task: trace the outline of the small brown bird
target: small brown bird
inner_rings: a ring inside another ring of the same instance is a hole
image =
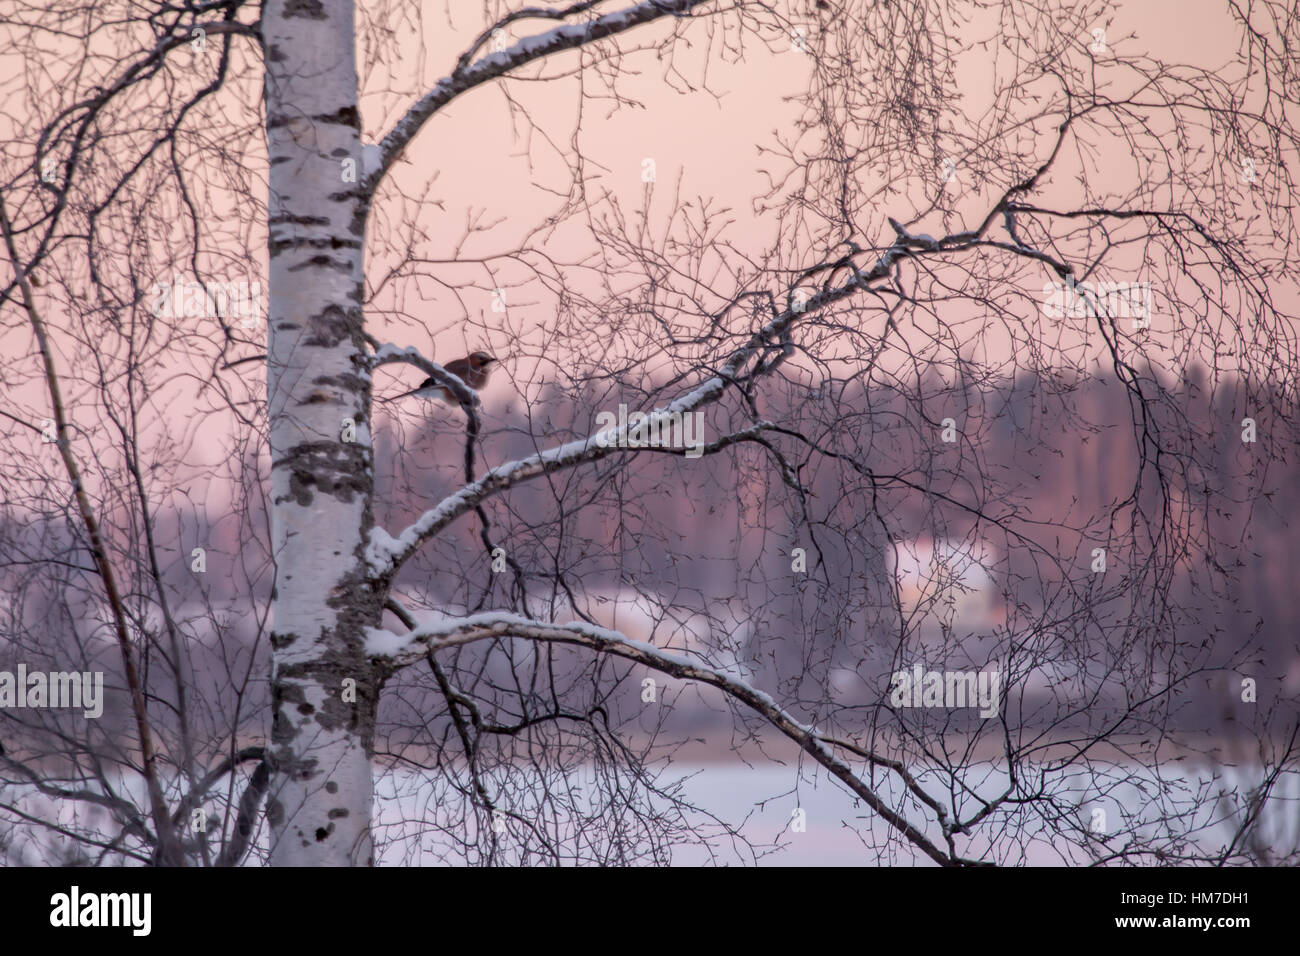
[[[449,372],[457,376],[471,389],[477,391],[485,385],[492,369],[498,360],[485,351],[476,351],[465,357],[446,363],[443,367]],[[429,377],[417,388],[397,396],[393,400],[398,399],[414,394],[426,399],[438,398],[449,404],[458,404],[457,400],[449,387],[441,384],[433,377]]]

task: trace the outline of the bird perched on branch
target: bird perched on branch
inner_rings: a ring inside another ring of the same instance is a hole
[[[449,372],[457,376],[472,390],[477,391],[485,385],[492,369],[499,362],[496,358],[484,351],[476,351],[465,357],[446,363],[443,367]],[[449,404],[458,404],[458,400],[450,388],[442,384],[434,377],[429,377],[417,388],[397,396],[393,400],[398,399],[414,394],[426,399],[438,398]]]

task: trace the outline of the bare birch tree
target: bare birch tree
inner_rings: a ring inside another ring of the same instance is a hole
[[[486,3],[470,12],[332,0],[103,4],[4,2],[0,22],[12,74],[0,213],[7,267],[0,295],[7,393],[2,527],[6,661],[111,675],[106,716],[0,709],[0,808],[16,830],[42,830],[67,858],[195,865],[273,864],[667,862],[684,843],[751,860],[764,849],[737,821],[710,814],[674,769],[697,737],[746,759],[794,759],[788,840],[804,828],[798,788],[829,779],[853,801],[863,858],[971,866],[1032,861],[1274,863],[1300,859],[1300,834],[1275,825],[1298,800],[1294,660],[1259,614],[1276,585],[1235,606],[1256,534],[1284,526],[1297,434],[1293,104],[1297,16],[1278,3],[1230,4],[1222,64],[1185,63],[1151,51],[1102,3],[585,1],[552,8]],[[786,126],[719,156],[653,157],[609,175],[588,131],[641,106],[648,71],[657,109],[713,109],[725,83],[778,65],[797,81]],[[437,183],[442,160],[478,147],[437,130],[491,95],[549,206],[527,222],[508,207],[452,221]],[[769,185],[743,214],[660,181],[686,163],[760,172]],[[507,369],[481,396],[422,349],[431,338],[442,348],[489,348]],[[431,411],[398,379],[407,366],[455,398]],[[424,45],[430,33],[461,44],[445,62]]]

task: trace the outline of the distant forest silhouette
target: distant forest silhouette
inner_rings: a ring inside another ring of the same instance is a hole
[[[616,457],[574,480],[594,490],[590,503],[557,541],[557,499],[539,479],[487,504],[494,531],[521,568],[562,566],[580,605],[597,620],[612,615],[621,594],[654,593],[662,582],[678,582],[664,600],[680,611],[734,607],[735,632],[692,644],[687,624],[628,635],[703,655],[714,666],[740,669],[765,690],[781,693],[802,719],[819,719],[818,700],[831,684],[840,722],[867,721],[872,707],[888,697],[890,672],[925,655],[927,667],[982,667],[1006,659],[1009,631],[1089,645],[1115,621],[1094,631],[1077,616],[1053,623],[1052,606],[1065,582],[998,540],[998,528],[894,488],[876,501],[894,544],[906,554],[942,541],[979,543],[993,559],[983,595],[962,598],[945,618],[940,604],[903,624],[892,588],[892,549],[865,495],[838,497],[844,478],[823,461],[803,475],[816,509],[837,509],[837,520],[809,531],[775,508],[768,470],[747,466],[755,452],[740,447],[694,461],[652,450]],[[1173,577],[1168,639],[1193,652],[1197,674],[1176,692],[1170,727],[1176,731],[1228,733],[1225,700],[1247,676],[1257,680],[1260,704],[1300,697],[1300,610],[1296,531],[1289,519],[1300,481],[1294,449],[1270,447],[1270,421],[1257,419],[1258,445],[1242,443],[1242,419],[1250,415],[1245,387],[1206,393],[1203,374],[1192,368],[1170,395],[1202,440],[1195,468],[1176,475],[1168,491],[1189,545],[1169,555],[1159,541],[1130,554],[1109,546],[1107,574],[1135,577],[1154,560]],[[961,496],[960,472],[945,455],[974,456],[1004,494],[995,504],[1014,507],[1054,549],[1077,553],[1076,582],[1086,580],[1091,549],[1105,542],[1105,517],[1131,491],[1139,457],[1128,396],[1113,378],[1052,379],[1052,401],[1043,400],[1044,380],[1027,376],[956,387],[937,380],[922,385],[927,414],[955,419],[962,442],[948,447],[915,423],[914,402],[886,389],[846,391],[835,398],[837,413],[862,416],[861,460],[885,474],[908,462]],[[269,649],[249,613],[247,588],[231,569],[265,566],[265,543],[246,534],[266,527],[264,512],[238,520],[229,514],[159,511],[155,533],[166,562],[161,572],[204,637],[192,650],[199,698],[221,708],[232,654],[261,675]],[[463,418],[450,406],[416,407],[400,438],[382,419],[375,430],[381,525],[394,532],[462,484]],[[76,642],[58,636],[89,609],[63,606],[22,560],[25,552],[76,533],[74,525],[39,526],[5,513],[0,529],[0,583],[10,596],[6,612],[49,627],[49,659],[22,658],[29,668],[106,670],[109,702],[99,728],[129,730],[114,649],[106,643],[96,662],[66,659]],[[533,417],[492,404],[477,470],[591,433],[597,412],[623,403],[649,411],[668,393],[553,389],[533,405]],[[401,572],[396,592],[457,611],[498,605],[507,575],[494,575],[472,516],[462,519]],[[1036,675],[1011,663],[1021,722],[1035,724]],[[402,691],[397,708],[439,707],[427,674]],[[209,564],[200,584],[213,611],[199,611],[189,554],[197,541],[206,544]],[[697,689],[702,706],[683,706],[673,721],[685,729],[721,718]],[[633,680],[622,707],[615,695],[605,702],[613,723],[640,719]],[[638,496],[649,520],[631,527],[616,501]],[[265,608],[272,576],[266,567],[252,575],[255,605]],[[563,618],[567,596],[529,594]],[[790,573],[793,547],[807,549],[808,573]],[[773,406],[763,413],[776,422],[809,412]],[[971,725],[972,715],[943,715],[954,731]],[[0,669],[12,670],[19,658],[0,647]],[[1235,547],[1207,551],[1205,531]],[[244,700],[242,713],[268,713],[257,701]],[[1081,528],[1082,516],[1099,516],[1102,522]],[[130,550],[118,527],[114,544]],[[1064,729],[1076,721],[1048,715]],[[1143,651],[1158,656],[1161,640]]]

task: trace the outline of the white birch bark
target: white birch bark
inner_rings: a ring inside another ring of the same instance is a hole
[[[374,784],[369,757],[374,733],[374,682],[368,678],[362,630],[379,622],[380,604],[365,578],[364,547],[371,524],[372,454],[368,415],[370,383],[362,338],[363,215],[355,179],[361,174],[353,11],[351,0],[269,0],[262,18],[266,47],[266,118],[270,173],[269,226],[268,394],[273,464],[273,541],[277,571],[274,597],[272,765],[276,774],[268,798],[273,865],[364,865],[374,862],[370,825]],[[358,175],[349,183],[344,160],[356,162]]]

